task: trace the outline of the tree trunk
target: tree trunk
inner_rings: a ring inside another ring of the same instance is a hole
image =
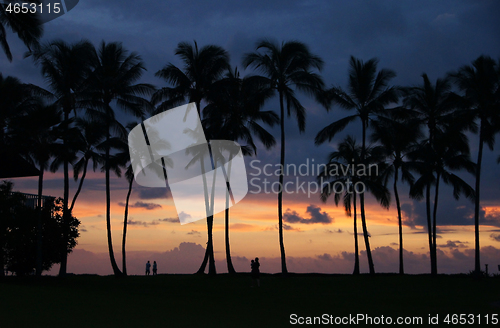
[[[226,200],[225,221],[225,242],[226,254],[226,258],[228,273],[231,274],[235,274],[236,272],[232,263],[230,250],[229,233],[229,211],[228,200]]]
[[[434,259],[433,265],[433,269],[436,275],[437,273],[437,221],[437,216],[438,198],[440,174],[438,173],[437,172],[436,179],[435,196],[433,212],[433,250],[434,254],[433,261]]]
[[[215,170],[213,170],[213,180],[210,201],[208,195],[208,189],[204,167],[204,160],[202,155],[200,162],[202,173],[202,178],[204,190],[205,201],[207,220],[207,230],[208,238],[206,250],[205,254],[204,259],[197,273],[198,274],[203,274],[208,262],[209,268],[209,275],[216,275],[216,270],[214,257],[213,242],[213,214],[213,210],[215,191],[215,187],[216,177]],[[215,165],[212,158],[210,145],[208,145],[209,151],[209,155],[212,162],[212,169],[214,169]]]
[[[357,213],[356,206],[357,208],[356,199],[357,198],[355,189],[353,186],[353,204],[354,224],[354,230],[355,250],[355,259],[353,275],[360,275],[359,258],[359,246],[358,241],[357,220]]]
[[[283,199],[283,185],[284,175],[285,153],[285,136],[284,117],[285,117],[284,108],[283,95],[281,91],[279,95],[280,99],[280,114],[281,142],[281,150],[280,165],[281,163],[279,179],[278,204],[278,215],[279,223],[278,221],[279,235],[279,239],[281,259],[282,275],[287,275],[288,271],[287,270],[285,250],[283,236],[283,219],[282,215]]]
[[[63,154],[64,158],[63,161],[64,181],[63,204],[63,244],[61,247],[61,263],[59,273],[59,277],[64,277],[67,272],[67,260],[68,252],[67,248],[69,235],[69,215],[71,215],[68,208],[69,194],[69,171],[67,154]],[[64,112],[63,144],[64,151],[68,152],[67,145],[68,124],[69,118],[69,110],[66,108]]]
[[[360,199],[361,215],[363,231],[366,249],[369,267],[369,271],[371,275],[375,274],[373,259],[372,258],[370,245],[366,222],[365,212],[364,205],[364,192],[360,194]],[[362,128],[362,141],[361,158],[361,162],[365,164],[366,141],[366,131],[367,123],[363,118],[362,123],[363,127]]]
[[[375,275],[374,265],[372,257],[369,239],[366,222],[364,204],[364,195],[362,192],[360,195],[361,218],[364,237],[365,244],[367,255],[369,267],[369,271],[371,275]]]
[[[38,185],[38,191],[37,208],[38,206],[37,213],[37,241],[36,264],[36,277],[40,277],[42,273],[43,263],[43,249],[42,228],[43,224],[42,217],[42,202],[43,182],[44,168],[44,164],[40,164],[40,171]]]
[[[403,275],[404,273],[403,252],[403,240],[402,221],[401,208],[399,196],[397,187],[398,175],[399,168],[395,167],[394,187],[394,191],[396,202],[398,214],[399,234],[399,274]]]
[[[132,187],[134,179],[129,180],[129,187],[126,199],[124,218],[123,232],[122,243],[122,271],[124,275],[127,275],[126,262],[126,238],[128,221],[128,213],[129,201],[132,189]]]
[[[478,276],[481,272],[480,257],[480,244],[479,225],[480,203],[480,181],[481,173],[482,157],[484,140],[482,128],[483,124],[481,124],[480,131],[480,136],[478,154],[477,165],[476,170],[475,193],[475,210],[474,214],[475,214],[474,218],[475,230],[475,272]]]
[[[83,185],[84,180],[86,176],[89,159],[87,158],[85,161],[83,172],[82,174],[78,188],[73,198],[70,209],[69,211],[71,212],[73,210],[76,200],[80,193]]]
[[[109,128],[109,121],[106,128],[107,130],[106,142],[105,161],[105,172],[106,194],[106,226],[107,232],[108,250],[110,258],[111,265],[115,276],[120,276],[123,274],[118,267],[115,259],[114,254],[112,242],[111,224],[110,211],[110,201],[111,203],[110,194],[110,165],[109,161],[110,151],[109,142],[110,136],[109,132],[110,126]]]
[[[226,199],[225,222],[225,242],[226,258],[228,273],[231,274],[235,274],[236,272],[232,263],[231,255],[230,251],[229,232],[229,213],[230,203],[229,205],[231,188],[230,186],[231,162],[231,158],[229,158],[228,168],[228,172],[225,172],[225,168],[224,165],[221,165],[225,178],[226,182]]]
[[[430,255],[431,269],[431,274],[434,275],[438,273],[434,271],[434,254],[433,250],[432,231],[431,217],[430,202],[430,190],[431,186],[428,182],[426,189],[426,210],[427,218],[428,238]]]

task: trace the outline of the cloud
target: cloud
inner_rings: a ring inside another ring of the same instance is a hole
[[[301,232],[303,231],[299,228],[295,228],[291,226],[284,223],[283,224],[283,229],[287,231],[294,231]],[[278,229],[277,225],[276,228],[277,229]]]
[[[491,239],[496,241],[500,242],[500,234],[492,233],[490,236]]]
[[[159,204],[151,203],[147,203],[139,201],[138,201],[134,204],[129,204],[129,207],[132,208],[143,208],[147,210],[152,210],[161,208],[163,207]],[[126,204],[122,202],[120,202],[117,204],[124,207]]]
[[[321,260],[328,261],[332,261],[333,259],[333,257],[329,254],[325,253],[321,255],[317,255],[317,258]]]
[[[158,219],[159,222],[165,222],[174,223],[178,223],[180,222],[178,218],[166,218],[162,219]]]
[[[199,236],[201,234],[200,232],[195,230],[191,230],[191,232],[188,232],[187,235],[195,235]]]
[[[144,275],[144,266],[147,261],[157,261],[159,273],[193,273],[197,271],[205,254],[205,248],[199,244],[187,242],[181,242],[179,246],[165,252],[139,251],[127,251],[127,265],[128,273],[134,275]],[[344,251],[337,254],[324,253],[308,257],[299,257],[287,256],[287,264],[289,272],[304,273],[308,272],[329,273],[351,273],[354,265],[354,253]],[[68,272],[79,274],[90,273],[104,275],[112,274],[112,270],[109,264],[109,256],[107,252],[95,253],[77,248],[69,255],[68,266]],[[446,274],[461,273],[466,273],[474,268],[474,249],[462,249],[454,248],[445,253],[438,248],[438,272]],[[399,250],[388,246],[372,248],[372,254],[377,272],[398,272],[399,264]],[[403,249],[404,255],[405,272],[412,274],[430,273],[430,266],[428,253],[415,253]],[[251,257],[258,256],[261,263],[261,272],[272,273],[281,271],[281,257],[266,257],[255,254]],[[500,257],[500,249],[492,246],[481,247],[481,259],[483,263],[496,263]],[[249,272],[249,258],[234,254],[232,257],[236,272]],[[360,268],[362,273],[368,272],[367,260],[365,251],[360,251]],[[216,267],[219,272],[227,272],[225,259],[216,260]],[[54,265],[50,273],[54,275],[58,274],[58,265]],[[117,261],[121,260],[121,253],[116,253]]]
[[[340,229],[334,230],[325,229],[325,232],[330,234],[333,233],[344,233],[344,231]]]
[[[178,214],[179,219],[182,220],[188,219],[192,217],[191,215],[184,212],[185,211],[180,211],[182,212]]]
[[[140,199],[163,199],[168,198],[168,188],[154,188],[141,187],[134,189],[137,192]]]
[[[160,223],[156,220],[149,222],[139,221],[135,221],[131,219],[130,218],[127,222],[128,225],[141,225],[145,227],[154,226],[159,224]]]
[[[449,240],[443,245],[438,245],[438,247],[443,248],[467,248],[469,247],[465,244],[468,244],[468,242],[463,242],[458,240],[452,241],[453,240]]]
[[[283,216],[284,221],[290,223],[300,223],[309,224],[318,223],[327,224],[332,223],[334,219],[326,212],[321,212],[321,207],[311,204],[307,208],[305,212],[309,214],[309,218],[304,218],[300,216],[297,212],[292,210],[288,208]]]

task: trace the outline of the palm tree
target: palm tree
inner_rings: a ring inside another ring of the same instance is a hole
[[[437,79],[435,85],[431,83],[426,73],[422,74],[423,82],[421,86],[407,88],[403,89],[404,96],[403,101],[403,106],[416,112],[418,123],[424,125],[427,131],[427,138],[423,140],[417,152],[412,157],[416,159],[420,158],[420,168],[419,172],[421,175],[413,189],[410,196],[418,198],[418,191],[425,189],[427,225],[428,239],[430,253],[431,269],[431,274],[437,274],[437,266],[436,251],[434,248],[431,208],[431,186],[435,184],[434,167],[434,162],[439,154],[435,150],[436,139],[444,135],[453,121],[463,123],[462,118],[457,116],[456,103],[450,93],[451,85],[448,78],[441,79]],[[463,131],[462,127],[459,131]]]
[[[429,215],[431,205],[430,196],[430,184],[435,185],[435,194],[433,203],[432,224],[430,236],[432,235],[431,246],[431,258],[434,262],[431,263],[431,274],[437,275],[437,214],[440,180],[453,187],[453,197],[458,200],[461,194],[463,194],[472,201],[475,197],[474,190],[463,180],[451,171],[463,170],[464,169],[470,173],[474,174],[476,165],[470,160],[467,138],[463,132],[459,132],[461,127],[451,126],[445,133],[435,136],[433,146],[423,143],[422,146],[409,155],[420,162],[422,167],[421,171],[422,175],[413,185],[410,191],[410,195],[414,198],[419,199],[423,198],[424,188],[426,193],[426,202]]]
[[[201,102],[206,99],[215,81],[220,80],[225,72],[229,67],[229,55],[223,48],[213,45],[207,45],[198,50],[198,46],[195,40],[194,46],[186,42],[180,42],[175,50],[175,54],[181,58],[184,64],[183,70],[170,63],[156,73],[155,76],[163,79],[172,86],[163,88],[159,90],[153,95],[152,100],[153,104],[158,105],[154,114],[168,110],[187,101],[195,103],[198,113],[201,119]],[[204,259],[197,273],[204,273],[208,261],[209,267],[209,274],[216,274],[212,237],[213,221],[213,215],[207,214],[207,227],[208,241]]]
[[[376,142],[380,142],[386,153],[389,166],[384,173],[385,184],[387,185],[389,177],[394,176],[393,188],[398,214],[399,240],[399,273],[404,275],[403,248],[403,242],[402,219],[400,199],[397,187],[400,171],[402,181],[407,182],[410,186],[414,183],[414,178],[411,172],[413,165],[412,161],[407,160],[407,154],[413,150],[413,145],[421,136],[419,125],[407,115],[403,118],[399,117],[399,110],[391,110],[388,118],[380,116],[377,121],[374,121],[373,128],[372,140]]]
[[[103,164],[103,160],[101,152],[104,151],[105,127],[102,122],[79,117],[75,121],[75,126],[78,132],[77,136],[78,148],[82,155],[78,161],[73,165],[74,177],[75,181],[77,181],[81,172],[82,173],[78,187],[70,206],[69,211],[72,211],[83,186],[87,172],[89,162],[92,161],[92,168],[94,173],[99,164]]]
[[[305,109],[296,97],[296,91],[300,91],[310,95],[317,96],[323,88],[324,84],[321,77],[317,74],[310,71],[313,69],[321,70],[324,62],[317,56],[311,53],[308,47],[303,43],[296,41],[283,42],[279,45],[276,41],[263,40],[257,43],[256,52],[244,55],[243,64],[245,68],[250,66],[257,70],[261,71],[266,77],[271,88],[277,91],[279,97],[280,109],[281,148],[280,161],[281,167],[279,177],[279,185],[283,186],[285,158],[285,102],[288,116],[293,112],[296,117],[300,132],[305,131],[305,124],[306,116]],[[282,274],[287,274],[286,257],[283,236],[283,220],[282,216],[283,198],[282,188],[280,187],[278,194],[278,221]]]
[[[61,40],[56,40],[43,45],[42,46],[27,54],[27,56],[32,56],[36,64],[41,66],[42,74],[47,81],[52,92],[56,100],[55,104],[63,110],[63,120],[61,124],[61,131],[64,150],[61,154],[68,154],[63,159],[64,183],[63,208],[63,222],[66,240],[70,229],[69,224],[71,217],[68,206],[69,196],[69,163],[74,157],[74,152],[69,146],[70,141],[69,137],[70,125],[70,113],[75,112],[80,107],[85,80],[89,74],[93,47],[91,43],[84,40],[70,45]],[[61,263],[59,273],[60,276],[65,276],[67,267],[67,250],[68,246],[67,239],[61,247]]]
[[[327,141],[331,141],[337,133],[341,132],[348,124],[359,118],[362,124],[362,142],[361,161],[363,162],[365,158],[366,146],[366,132],[372,120],[372,116],[382,113],[387,105],[397,102],[398,98],[398,89],[394,87],[388,87],[388,83],[396,75],[392,70],[382,69],[377,74],[377,68],[378,60],[374,58],[365,63],[351,55],[350,62],[348,92],[344,91],[339,87],[332,87],[323,94],[322,101],[328,111],[332,103],[336,103],[341,107],[348,110],[355,110],[357,113],[334,122],[322,129],[317,135],[315,139],[315,144],[319,145]],[[369,266],[370,274],[375,274],[369,241],[369,236],[365,233],[364,237]],[[366,221],[364,207],[364,193],[360,193],[360,199],[361,217],[363,225],[366,225]]]
[[[105,152],[104,157],[106,188],[106,219],[108,248],[111,264],[114,274],[119,276],[123,274],[118,267],[115,260],[112,242],[110,204],[111,206],[110,181],[110,150],[112,145],[111,138],[111,128],[120,126],[115,124],[114,111],[110,103],[115,100],[117,107],[139,118],[148,102],[140,96],[147,96],[151,94],[154,88],[148,84],[134,84],[141,76],[145,69],[144,64],[140,56],[134,52],[129,54],[127,50],[123,48],[122,44],[117,42],[109,43],[102,41],[98,49],[94,49],[93,66],[94,70],[87,81],[88,93],[93,101],[89,103],[93,108],[87,111],[89,115],[102,119],[105,126]],[[117,129],[123,134],[123,129]]]
[[[222,140],[242,141],[246,144],[242,148],[244,155],[257,155],[257,148],[253,139],[254,134],[268,150],[276,144],[275,138],[258,123],[262,122],[272,127],[279,122],[279,118],[274,112],[261,110],[265,102],[274,95],[274,90],[269,88],[266,79],[256,76],[240,78],[237,68],[233,70],[229,69],[224,79],[215,82],[208,97],[208,104],[203,110],[204,119],[202,123],[211,139]],[[231,261],[229,235],[229,191],[226,196],[225,225],[225,243],[227,267],[230,274],[236,273]],[[228,181],[228,191],[230,186]],[[231,174],[227,171],[226,175]]]
[[[481,272],[480,259],[479,225],[480,208],[480,189],[483,147],[485,142],[492,151],[495,140],[495,135],[498,130],[498,123],[500,119],[500,64],[498,64],[491,58],[487,56],[481,56],[472,62],[472,66],[463,66],[456,72],[449,75],[463,94],[460,98],[462,105],[467,109],[469,121],[478,121],[479,125],[479,139],[476,174],[475,185],[475,210],[474,214],[475,234],[475,271],[478,275]]]
[[[379,203],[385,208],[389,208],[390,198],[390,193],[379,177],[375,176],[372,171],[373,166],[386,171],[386,165],[382,162],[384,153],[382,147],[367,147],[365,150],[365,160],[361,161],[362,148],[352,136],[347,136],[338,146],[338,150],[329,154],[326,164],[322,168],[318,175],[317,180],[322,186],[320,198],[324,203],[333,193],[335,204],[338,205],[343,194],[343,204],[347,215],[351,216],[351,202],[354,213],[355,260],[353,275],[359,274],[359,253],[356,208],[357,195],[368,191],[373,194]],[[366,224],[362,220],[363,235],[369,235]],[[369,169],[365,174],[360,174],[360,168]],[[358,185],[363,186],[363,190],[359,191]],[[328,183],[324,185],[324,178]]]
[[[10,63],[13,59],[7,39],[7,32],[6,28],[9,28],[12,32],[17,34],[20,39],[30,50],[38,45],[38,41],[41,37],[43,33],[43,28],[36,13],[23,13],[21,12],[17,13],[7,10],[9,6],[15,5],[19,1],[5,0],[0,3],[0,44]],[[41,1],[25,1],[28,3],[33,4],[37,4]]]

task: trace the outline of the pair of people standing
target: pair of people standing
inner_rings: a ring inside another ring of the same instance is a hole
[[[149,260],[146,264],[146,270],[145,274],[148,275],[150,275],[150,271],[151,265]],[[157,275],[157,265],[156,261],[154,261],[153,266],[153,275]]]
[[[256,283],[257,287],[260,287],[260,266],[259,259],[257,258],[254,259],[256,260],[251,260],[251,276],[253,281],[253,285],[252,286]]]

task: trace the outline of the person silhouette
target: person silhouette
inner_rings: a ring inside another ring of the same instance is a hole
[[[157,265],[156,261],[154,261],[153,266],[153,275],[157,275]]]
[[[253,259],[251,262],[251,276],[253,280],[253,286],[256,282],[257,287],[260,287],[260,266],[259,259],[257,258],[255,258],[255,262]]]
[[[150,275],[150,269],[151,265],[149,260],[146,264],[146,269],[145,273],[146,275]]]

